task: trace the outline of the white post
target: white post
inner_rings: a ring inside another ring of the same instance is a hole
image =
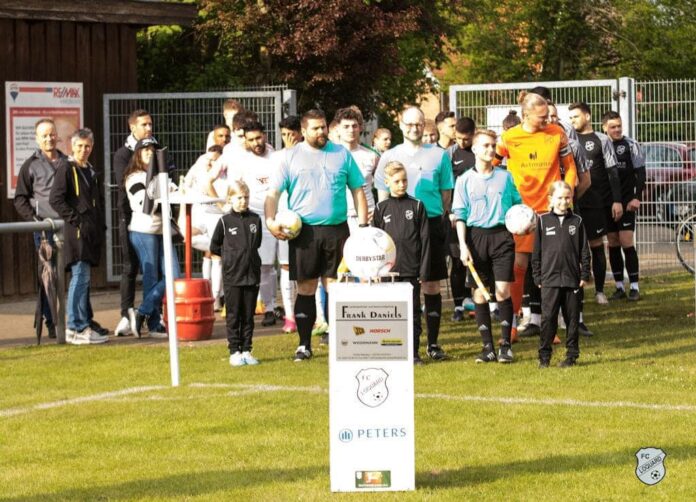
[[[168,331],[170,355],[170,364],[172,387],[178,387],[180,380],[178,349],[177,340],[176,309],[174,293],[174,279],[172,276],[172,265],[173,261],[172,250],[171,213],[169,201],[169,180],[167,172],[159,172],[158,177],[163,230],[164,262],[166,289]]]

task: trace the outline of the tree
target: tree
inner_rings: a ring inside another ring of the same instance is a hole
[[[368,116],[376,113],[389,114],[431,90],[436,84],[427,70],[442,65],[446,60],[446,39],[455,33],[455,22],[465,9],[455,0],[327,0],[323,1],[305,0],[199,0],[200,14],[194,27],[173,32],[151,31],[141,37],[147,68],[141,66],[142,88],[199,90],[244,85],[285,84],[298,91],[298,109],[303,110],[318,105],[331,115],[338,107],[355,104]]]

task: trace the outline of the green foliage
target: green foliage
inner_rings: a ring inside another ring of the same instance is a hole
[[[572,0],[534,0],[520,1],[472,0],[469,4],[467,23],[462,23],[457,36],[453,40],[452,61],[445,66],[441,81],[446,85],[458,83],[502,82],[612,78],[623,76],[654,79],[663,78],[691,78],[696,76],[696,54],[692,51],[696,40],[693,0],[590,0],[583,2]]]
[[[272,0],[199,0],[199,17],[193,28],[175,29],[158,27],[149,29],[138,38],[142,56],[139,62],[140,85],[143,90],[205,90],[232,86],[285,84],[298,91],[298,110],[319,106],[330,115],[339,107],[355,104],[368,116],[378,113],[385,117],[434,88],[435,82],[426,72],[427,67],[437,67],[446,61],[446,38],[455,34],[456,14],[463,13],[462,3],[452,0],[407,0],[333,0],[329,2]]]

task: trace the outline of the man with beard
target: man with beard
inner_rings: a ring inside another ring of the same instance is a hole
[[[422,202],[426,209],[430,234],[430,273],[422,287],[424,296],[427,333],[428,341],[427,354],[433,360],[440,361],[446,358],[446,354],[438,344],[442,305],[442,299],[440,291],[440,281],[447,278],[447,240],[449,221],[447,215],[450,206],[452,190],[454,186],[451,160],[446,151],[436,145],[423,144],[425,119],[422,111],[416,107],[409,107],[402,114],[400,126],[404,137],[404,142],[382,154],[375,176],[375,185],[378,190],[380,200],[385,200],[388,196],[384,170],[389,162],[398,161],[406,168],[408,183],[408,194]]]
[[[271,151],[267,148],[265,130],[264,126],[259,121],[250,121],[244,124],[244,131],[246,151],[239,157],[239,161],[228,172],[228,183],[233,183],[241,179],[249,188],[249,210],[259,215],[264,222],[264,207],[266,196],[271,185],[271,180],[276,170],[276,166],[271,157]],[[261,260],[261,270],[259,294],[264,307],[263,326],[275,326],[276,320],[274,312],[277,277],[275,266],[278,250],[278,240],[264,227],[259,252]]]
[[[455,145],[455,133],[457,120],[454,111],[442,111],[437,114],[435,121],[438,133],[438,145],[446,150],[449,149]]]
[[[266,226],[276,238],[283,240],[289,239],[275,219],[281,192],[288,191],[288,207],[302,218],[302,229],[299,235],[290,241],[290,278],[297,280],[298,293],[294,310],[299,336],[299,344],[294,357],[295,362],[307,361],[312,357],[311,334],[316,317],[315,293],[320,277],[325,286],[328,280],[336,278],[337,269],[342,257],[343,246],[348,236],[346,187],[350,190],[357,211],[359,226],[367,226],[367,204],[363,188],[365,182],[358,166],[349,151],[342,146],[328,141],[328,131],[325,114],[316,108],[305,113],[302,118],[302,132],[305,140],[292,148],[282,150],[278,155],[279,164],[266,196],[265,207]]]
[[[595,295],[597,303],[602,305],[609,304],[604,291],[606,269],[606,259],[603,240],[611,223],[620,221],[623,215],[622,197],[616,157],[611,141],[606,135],[593,131],[590,109],[586,103],[579,102],[569,105],[569,120],[578,134],[579,142],[584,149],[590,170],[591,186],[578,200],[579,209],[585,225],[592,256],[592,267],[595,284]]]

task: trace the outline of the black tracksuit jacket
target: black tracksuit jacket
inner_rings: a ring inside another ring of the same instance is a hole
[[[581,217],[568,210],[561,225],[560,217],[552,212],[542,214],[539,218],[535,235],[535,243],[532,255],[532,271],[535,285],[546,287],[561,287],[578,288],[580,280],[588,281],[590,276],[590,251],[583,223]]]
[[[232,211],[221,218],[217,225],[211,240],[210,248],[212,253],[222,257],[223,265],[223,280],[225,286],[256,286],[260,284],[261,259],[258,250],[261,244],[262,234],[261,220],[257,214],[250,211],[239,213]]]
[[[391,272],[398,272],[400,277],[410,277],[419,278],[424,281],[428,277],[430,270],[430,251],[428,221],[427,215],[424,205],[418,200],[406,194],[403,198],[396,198],[391,196],[377,204],[374,212],[373,225],[387,232],[393,240],[397,251],[396,256],[396,262]]]

